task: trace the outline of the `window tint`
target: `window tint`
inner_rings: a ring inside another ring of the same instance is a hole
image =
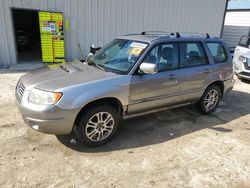
[[[158,70],[159,72],[168,70],[175,69],[178,67],[178,48],[177,43],[167,43],[165,44],[160,44],[156,46],[149,52],[144,61],[144,62],[153,63],[157,64]]]
[[[180,45],[180,54],[181,52],[180,61],[180,67],[189,67],[203,65],[207,64],[207,62],[205,54],[203,49],[201,43],[195,42],[181,42]]]
[[[212,55],[215,62],[216,63],[223,62],[227,61],[227,54],[225,48],[221,45],[223,44],[218,43],[214,43],[211,42],[207,43],[207,45]]]
[[[250,37],[244,36],[242,36],[240,41],[239,44],[241,46],[249,48],[250,44]]]

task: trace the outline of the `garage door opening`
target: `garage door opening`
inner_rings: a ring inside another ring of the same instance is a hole
[[[41,45],[40,34],[39,20],[38,11],[28,10],[16,9],[12,9],[13,22],[14,28],[15,39],[16,41],[17,59],[18,63],[41,63],[42,61]]]

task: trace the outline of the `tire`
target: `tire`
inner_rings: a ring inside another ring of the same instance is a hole
[[[219,87],[220,86],[215,85],[211,85],[206,89],[199,102],[199,107],[200,109],[203,114],[210,114],[215,111],[215,110],[219,104],[221,97],[221,91]]]
[[[114,135],[118,129],[119,123],[119,115],[117,111],[117,110],[110,106],[106,105],[102,105],[100,106],[94,107],[87,110],[85,112],[81,118],[78,125],[76,129],[76,133],[79,141],[85,145],[87,146],[96,147],[104,144],[108,142]]]

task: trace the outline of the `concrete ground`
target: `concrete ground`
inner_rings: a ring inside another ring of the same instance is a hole
[[[104,146],[97,148],[87,148],[76,143],[70,143],[71,137],[59,137],[43,134],[32,130],[25,125],[15,104],[14,93],[16,81],[24,73],[10,73],[2,71],[0,75],[1,86],[0,95],[0,187],[144,187],[250,187],[250,87],[250,83],[242,82],[238,80],[233,91],[229,95],[225,96],[216,112],[211,115],[202,115],[195,106],[191,106],[157,113],[143,117],[124,121],[119,131],[112,141]]]

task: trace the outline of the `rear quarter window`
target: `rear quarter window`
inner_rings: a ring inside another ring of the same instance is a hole
[[[221,43],[217,42],[207,42],[207,45],[215,62],[216,63],[224,62],[227,61],[227,53],[224,46]]]

